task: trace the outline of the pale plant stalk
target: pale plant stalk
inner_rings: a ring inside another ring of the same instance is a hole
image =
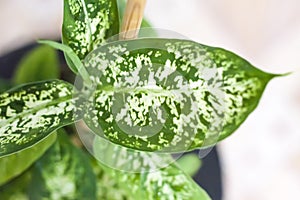
[[[123,18],[122,28],[121,30],[120,39],[123,40],[134,39],[138,37],[139,30],[141,25],[144,13],[145,6],[146,4],[146,0],[128,0]]]

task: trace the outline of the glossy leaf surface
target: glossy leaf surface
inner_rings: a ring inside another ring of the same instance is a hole
[[[67,199],[71,200],[76,199],[83,199],[96,200],[96,178],[89,160],[85,154],[70,143],[69,139],[63,130],[58,130],[58,140],[34,166],[32,173],[32,181],[30,185],[29,194],[32,199]]]
[[[58,139],[54,145],[29,169],[24,173],[0,188],[1,199],[14,200],[45,199],[57,200],[64,199],[68,200],[81,199],[88,199],[92,200],[96,199],[96,179],[87,155],[85,155],[82,151],[78,149],[69,142],[69,139],[62,130],[58,130]]]
[[[73,99],[73,86],[63,81],[54,80],[52,81],[47,81],[25,85],[15,88],[4,93],[0,94],[0,156],[2,156],[19,151],[32,145],[44,138],[57,129],[73,122],[75,116],[73,111],[75,110]]]
[[[169,164],[171,157],[169,154],[155,155],[154,153],[144,152],[140,152],[122,147],[106,141],[98,137],[94,142],[94,148],[95,154],[103,154],[103,150],[106,156],[115,162],[118,169],[114,169],[109,167],[101,166],[108,175],[112,177],[117,184],[117,186],[128,199],[145,199],[154,200],[159,199],[163,200],[176,199],[205,200],[210,200],[210,198],[203,189],[202,189],[187,175],[173,162]],[[164,163],[169,163],[166,167],[160,168]],[[128,171],[119,171],[120,167]],[[134,171],[137,167],[140,171],[138,173]],[[131,173],[127,170],[132,170]]]
[[[210,200],[210,198],[205,191],[196,184],[189,176],[185,174],[176,166],[172,164],[168,167],[155,172],[148,173],[146,172],[140,174],[120,172],[116,171],[112,171],[113,177],[117,179],[120,185],[125,188],[130,199],[134,199],[136,198],[154,200],[159,199],[163,200],[176,199],[204,200]]]
[[[224,49],[209,47],[191,41],[171,39],[140,39],[129,41],[120,41],[105,45],[91,53],[87,58],[85,64],[91,79],[96,86],[92,92],[90,107],[85,117],[85,121],[92,130],[99,135],[107,138],[113,142],[131,148],[146,151],[154,151],[158,150],[168,152],[184,151],[214,144],[232,134],[256,107],[267,83],[275,76],[264,72],[254,67],[244,59]]]
[[[107,199],[112,200],[126,200],[135,199],[133,198],[128,197],[126,191],[118,183],[111,175],[103,170],[103,165],[100,165],[99,162],[92,158],[91,159],[91,163],[95,174],[97,179],[96,183],[97,193],[97,199],[100,200],[104,199],[103,200]]]
[[[17,176],[23,172],[33,164],[36,160],[42,156],[51,145],[55,142],[56,138],[56,134],[53,134],[31,147],[15,153],[10,155],[5,156],[0,158],[0,167],[1,171],[0,178],[0,185],[1,185],[6,182]]]
[[[48,79],[59,78],[59,63],[58,56],[56,52],[53,48],[43,45],[35,48],[27,53],[22,59],[17,67],[13,79],[15,84],[20,84]],[[26,170],[38,159],[42,156],[51,145],[55,142],[56,138],[56,134],[52,134],[41,141],[30,147],[15,153],[1,157],[0,160],[0,169],[3,171],[0,175],[0,185],[6,182],[19,175]],[[2,87],[2,82],[0,84]],[[4,90],[0,92],[4,92]]]
[[[80,59],[83,60],[88,53],[96,48],[105,41],[105,39],[119,33],[119,20],[116,0],[64,0],[64,17],[63,22],[62,37],[63,43],[71,47]],[[77,72],[70,59],[66,54],[66,59],[69,65],[75,73]]]

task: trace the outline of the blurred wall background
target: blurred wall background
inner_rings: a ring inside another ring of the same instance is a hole
[[[232,136],[219,144],[219,151],[222,157],[224,178],[224,200],[254,200],[296,199],[300,190],[300,133],[299,129],[300,121],[300,0],[213,0],[208,1],[200,0],[148,0],[146,15],[155,27],[173,30],[201,43],[222,47],[233,51],[244,57],[256,66],[266,71],[277,73],[294,72],[292,75],[271,81],[265,92],[258,108]],[[0,55],[40,38],[54,39],[59,37],[62,18],[62,0],[0,0]]]

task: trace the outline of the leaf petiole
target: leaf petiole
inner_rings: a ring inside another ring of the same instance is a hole
[[[91,86],[92,84],[92,80],[91,82],[90,77],[82,62],[81,61],[74,51],[68,46],[54,41],[46,40],[38,40],[38,43],[48,45],[56,49],[63,51],[70,59],[76,68],[78,72],[82,77],[87,86]]]

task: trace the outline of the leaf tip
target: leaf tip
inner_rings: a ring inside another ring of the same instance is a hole
[[[276,74],[272,74],[272,78],[279,77],[283,77],[288,76],[294,73],[292,72],[286,72],[288,73]]]
[[[48,40],[42,39],[38,39],[37,42],[39,44],[46,44]]]

